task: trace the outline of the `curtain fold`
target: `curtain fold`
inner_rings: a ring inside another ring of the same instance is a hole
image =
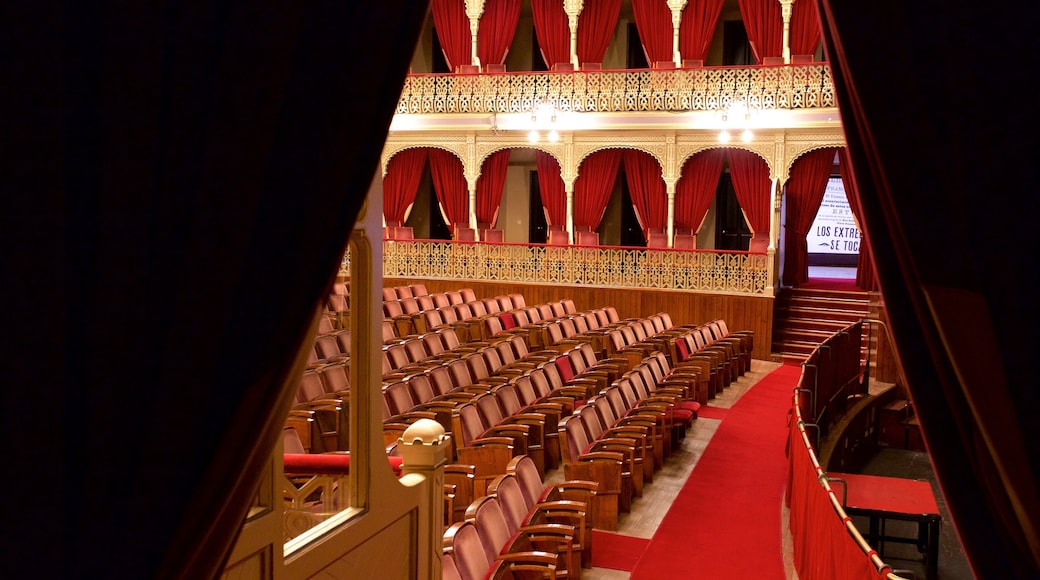
[[[757,63],[762,64],[764,57],[778,57],[782,55],[783,34],[783,26],[780,3],[775,0],[738,0],[742,17],[751,47]]]
[[[794,163],[786,189],[787,200],[786,205],[785,266],[783,276],[785,285],[796,286],[808,281],[808,250],[806,237],[817,214],[825,194],[836,151],[831,147],[810,152],[804,155]]]
[[[494,153],[486,159],[483,165],[480,176],[477,181],[477,195],[476,210],[478,224],[488,224],[488,227],[495,227],[500,206],[510,157],[510,149],[504,149]]]
[[[859,189],[849,172],[850,162],[847,149],[843,147],[839,151],[839,167],[847,197],[857,225],[860,229],[861,235],[857,265],[856,286],[863,290],[875,291],[879,289],[875,274],[868,236],[862,225],[862,206]]]
[[[585,0],[583,9],[579,17],[577,41],[577,55],[580,63],[602,63],[604,56],[616,29],[621,7],[621,0]],[[568,37],[568,52],[569,50],[569,35]]]
[[[566,196],[565,185],[562,179],[560,165],[554,156],[539,149],[536,153],[536,163],[538,175],[539,192],[549,225],[556,225],[565,226],[566,218]]]
[[[704,60],[710,47],[721,11],[725,0],[689,0],[682,12],[682,17],[680,25],[680,52],[684,59],[695,59]]]
[[[623,155],[624,169],[631,199],[644,232],[644,237],[648,237],[649,229],[665,229],[667,219],[667,194],[661,167],[654,158],[645,152],[633,150],[624,150]]]
[[[547,68],[551,71],[556,63],[565,63],[570,61],[570,34],[567,16],[563,8],[563,3],[559,0],[531,0],[532,15],[536,36],[543,60]]]
[[[648,63],[652,66],[656,61],[672,61],[673,32],[671,18],[671,11],[667,5],[666,0],[631,0],[632,9],[642,47]]]
[[[469,198],[467,182],[465,178],[461,161],[452,153],[443,149],[431,148],[428,153],[433,183],[436,195],[449,226],[460,225],[467,226],[469,222]]]
[[[521,0],[485,0],[483,13],[480,19],[478,31],[478,56],[482,65],[495,64],[503,64],[513,40],[519,19],[521,6]]]
[[[725,157],[725,149],[717,148],[703,151],[688,159],[684,165],[681,176],[676,185],[675,208],[675,229],[683,229],[698,230],[715,196]]]
[[[752,233],[768,233],[770,226],[770,191],[771,183],[768,166],[764,160],[756,154],[740,149],[730,149],[726,152],[736,197],[746,218]]]
[[[466,15],[464,0],[430,0],[435,32],[450,70],[454,72],[459,65],[467,65],[471,63],[472,43],[472,37],[469,25],[469,20]]]
[[[384,218],[387,224],[402,225],[407,218],[408,209],[414,202],[426,163],[427,153],[426,148],[413,148],[398,152],[388,163],[387,172],[383,179],[383,210]]]
[[[595,232],[598,227],[612,193],[623,151],[616,149],[600,150],[590,155],[582,162],[574,187],[574,226],[586,226]]]
[[[792,8],[790,24],[790,54],[795,55],[814,55],[820,44],[821,27],[815,2],[795,2]]]

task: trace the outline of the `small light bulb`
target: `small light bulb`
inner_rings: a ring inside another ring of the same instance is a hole
[[[744,143],[745,142],[750,142],[753,138],[753,134],[751,130],[750,129],[746,129],[742,132],[741,137]]]
[[[724,130],[719,133],[718,138],[719,142],[724,143],[728,143],[731,138],[730,133],[726,130]]]
[[[554,129],[548,133],[547,137],[550,142],[557,142],[559,139],[559,133]]]
[[[528,139],[530,143],[535,143],[539,141],[539,134],[537,130],[531,130],[528,135]]]

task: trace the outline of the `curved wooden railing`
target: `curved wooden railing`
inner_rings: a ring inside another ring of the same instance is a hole
[[[830,67],[826,62],[813,64],[719,67],[561,72],[528,72],[461,74],[411,74],[406,79],[396,111],[397,115],[455,113],[530,113],[537,104],[551,104],[558,111],[577,112],[719,111],[735,100],[743,101],[751,109],[763,111],[836,107]]]
[[[685,290],[714,293],[764,295],[768,293],[772,266],[767,254],[735,251],[658,249],[606,246],[556,246],[532,244],[428,240],[386,240],[383,245],[383,275],[387,278],[428,279],[454,279],[543,284]]]
[[[859,378],[861,371],[859,363],[860,352],[858,340],[849,340],[851,336],[860,336],[861,322],[856,322],[830,337],[813,352],[804,364],[801,378],[794,392],[789,445],[790,473],[785,497],[790,510],[790,529],[794,539],[795,567],[801,580],[829,579],[836,577],[835,571],[842,571],[844,577],[852,577],[851,570],[859,573],[860,577],[893,580],[902,580],[866,541],[843,508],[843,504],[829,484],[828,476],[820,464],[808,430],[817,426],[815,418],[824,416],[824,409],[833,404],[816,404],[831,399],[831,394],[839,394]]]

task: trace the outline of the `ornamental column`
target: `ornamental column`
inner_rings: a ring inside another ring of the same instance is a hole
[[[580,14],[583,8],[583,0],[564,0],[564,10],[568,17],[568,21],[570,32],[570,60],[576,71],[580,66],[577,53],[577,43],[578,23]],[[555,64],[551,62],[550,68]]]
[[[465,12],[470,24],[471,38],[471,65],[479,67],[481,66],[478,54],[478,42],[479,22],[482,15],[485,0],[464,0],[465,6]]]
[[[574,178],[570,179],[565,179],[564,181],[566,197],[566,227],[568,234],[569,243],[573,245],[575,241],[574,230]]]
[[[444,519],[444,467],[450,450],[451,438],[439,423],[430,419],[420,419],[406,429],[398,441],[398,448],[403,459],[401,484],[409,486],[425,485],[424,506],[420,509],[418,526],[420,539],[428,535],[417,551],[420,559],[419,568],[429,572],[423,576],[436,580],[441,578],[442,546],[443,534],[433,532],[442,530]]]
[[[667,242],[669,248],[673,247],[674,233],[675,207],[676,184],[678,180],[674,179],[665,179],[667,199],[667,220],[666,224]]]
[[[676,68],[681,68],[682,64],[682,57],[680,51],[680,28],[682,12],[687,0],[667,0],[667,5],[671,11],[673,30],[673,58]]]
[[[792,7],[795,0],[779,0],[781,4],[783,25],[782,56],[785,64],[790,64],[791,60],[790,45],[790,22],[792,11]]]

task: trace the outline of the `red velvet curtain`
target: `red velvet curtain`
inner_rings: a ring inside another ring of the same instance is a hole
[[[680,178],[676,185],[675,206],[675,228],[680,229],[690,229],[697,232],[715,196],[725,157],[725,149],[717,148],[700,152],[686,161]]]
[[[851,209],[861,232],[857,270],[856,284],[861,290],[874,291],[878,290],[878,283],[876,279],[867,232],[863,229],[861,195],[855,182],[851,177],[849,168],[851,163],[848,156],[847,148],[840,148],[839,153],[839,166],[843,183],[849,203]]]
[[[735,194],[747,220],[749,226],[753,233],[768,233],[770,226],[770,191],[771,183],[768,166],[764,160],[756,154],[740,149],[728,149],[727,154]]]
[[[557,160],[551,154],[538,150],[536,154],[536,160],[540,195],[549,225],[556,225],[565,226],[566,218],[566,195],[565,186],[561,176],[561,169]]]
[[[786,187],[786,207],[785,266],[783,276],[785,285],[797,286],[808,280],[808,252],[806,236],[817,214],[825,194],[836,151],[832,147],[807,153],[795,162],[791,170],[791,175]]]
[[[633,150],[625,150],[623,154],[625,173],[630,195],[646,237],[650,229],[666,229],[667,215],[667,194],[661,167],[655,159],[645,152]]]
[[[790,23],[790,51],[792,55],[814,55],[820,44],[820,22],[815,2],[795,2],[792,8],[792,13]]]
[[[478,38],[478,56],[482,65],[493,64],[503,64],[513,40],[519,18],[521,6],[521,0],[485,0],[483,13],[479,21]]]
[[[449,226],[459,224],[466,226],[469,222],[469,203],[468,188],[461,162],[454,154],[443,149],[431,148],[428,153],[433,183],[436,195],[444,213]]]
[[[713,37],[724,0],[689,0],[682,12],[682,19],[680,25],[680,51],[684,59],[705,59]]]
[[[641,43],[648,62],[652,66],[655,61],[672,61],[672,46],[673,32],[671,20],[671,12],[667,5],[666,0],[630,0]]]
[[[577,41],[577,55],[580,63],[602,63],[607,49],[614,34],[620,12],[621,0],[585,0],[582,11],[579,17]]]
[[[386,174],[383,180],[383,209],[384,219],[388,224],[392,223],[401,224],[407,219],[407,210],[413,204],[425,166],[427,157],[427,150],[423,148],[412,148],[398,152],[389,161]]]
[[[544,62],[550,71],[556,63],[563,63],[570,62],[570,35],[567,15],[564,11],[562,0],[531,0],[532,15],[537,40]]]
[[[782,55],[783,33],[783,26],[780,3],[775,0],[738,0],[743,22],[757,63],[762,63],[765,57],[778,57]]]
[[[616,149],[600,150],[590,155],[582,162],[574,187],[574,225],[579,226],[586,226],[593,230],[597,229],[601,220],[612,193],[623,151]]]
[[[431,6],[434,23],[434,28],[446,60],[451,71],[455,71],[459,65],[467,65],[471,63],[472,39],[468,19],[465,13],[465,7],[464,0],[431,0]]]
[[[510,149],[505,149],[494,153],[485,160],[477,184],[476,214],[478,223],[489,224],[489,227],[495,227],[500,205],[510,158]]]

